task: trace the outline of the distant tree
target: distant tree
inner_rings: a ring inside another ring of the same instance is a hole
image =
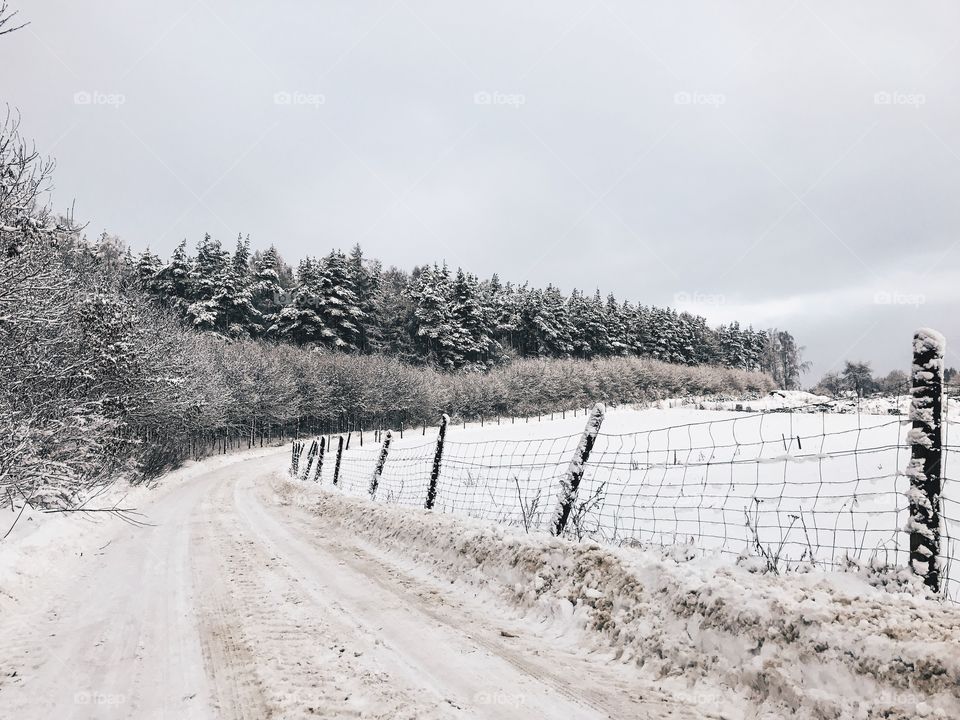
[[[766,334],[767,341],[761,361],[761,368],[770,373],[780,388],[787,389],[798,389],[800,385],[800,376],[809,369],[811,363],[802,361],[803,347],[797,345],[792,335],[786,331],[771,328]]]
[[[373,298],[374,315],[377,324],[376,334],[369,337],[371,350],[391,355],[410,362],[418,360],[418,350],[414,340],[415,314],[415,304],[408,291],[412,281],[408,273],[395,267],[391,267],[380,274],[379,291]]]
[[[612,292],[607,296],[603,314],[603,322],[606,328],[609,345],[609,355],[623,356],[629,354],[629,348],[627,340],[627,320],[625,316],[624,309],[617,301]]]
[[[357,321],[358,329],[356,343],[357,348],[364,353],[371,352],[381,335],[380,317],[377,312],[377,298],[380,291],[382,269],[379,261],[369,261],[364,257],[360,244],[355,244],[348,258],[348,272],[356,299],[356,306],[361,313]]]
[[[413,337],[416,345],[427,360],[441,368],[453,370],[461,367],[465,361],[463,342],[465,334],[454,312],[453,287],[448,267],[444,264],[442,268],[435,264],[424,268],[413,278],[407,294],[414,303],[413,320]]]
[[[154,288],[162,304],[175,310],[184,315],[189,304],[191,260],[186,251],[186,240],[183,240],[175,249],[168,264],[161,268],[157,275]]]
[[[253,268],[250,287],[252,305],[256,311],[258,318],[257,324],[251,328],[253,336],[270,336],[278,331],[277,320],[286,300],[284,287],[281,283],[279,270],[284,263],[274,247],[270,246],[264,253],[255,253],[252,259]]]
[[[827,372],[813,389],[813,393],[835,397],[839,396],[845,388],[843,380],[837,372]]]
[[[876,391],[877,385],[873,378],[871,367],[869,362],[857,362],[847,361],[841,375],[845,388],[854,391],[858,397],[863,397],[871,393]]]
[[[357,351],[361,332],[361,326],[366,316],[359,304],[352,280],[347,258],[342,252],[332,251],[319,263],[316,275],[316,292],[317,312],[323,325],[324,343],[334,350]]]
[[[893,370],[881,379],[875,380],[876,389],[880,392],[891,395],[901,395],[909,393],[910,385],[909,377],[906,372],[899,370]]]
[[[220,325],[230,336],[236,338],[240,337],[257,336],[261,328],[261,314],[254,304],[253,293],[253,280],[250,264],[250,245],[249,236],[242,238],[238,236],[235,251],[228,267],[223,270],[217,292],[217,303],[221,311]]]
[[[454,327],[459,334],[458,341],[464,354],[463,365],[475,369],[486,369],[501,360],[502,352],[500,345],[495,338],[495,325],[490,308],[484,304],[484,298],[479,282],[476,277],[458,268],[451,287],[451,295]]]
[[[317,310],[321,302],[317,291],[319,270],[317,261],[307,256],[299,264],[296,275],[297,283],[291,300],[277,315],[275,324],[277,337],[298,345],[322,343],[329,335]]]
[[[158,255],[151,253],[148,246],[138,257],[136,263],[136,274],[142,288],[148,292],[152,293],[156,293],[158,289],[158,277],[164,265]]]

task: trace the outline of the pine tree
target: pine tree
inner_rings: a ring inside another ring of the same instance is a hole
[[[219,241],[206,234],[197,247],[197,253],[189,273],[188,299],[190,303],[186,311],[187,320],[196,328],[202,330],[223,330],[225,326],[225,317],[226,309],[223,305],[223,285],[228,280],[229,254],[224,251]]]
[[[348,273],[356,298],[356,306],[362,314],[362,318],[358,323],[357,347],[361,352],[368,353],[378,344],[382,335],[377,308],[377,298],[380,291],[381,279],[381,267],[379,261],[369,262],[364,257],[360,245],[356,244],[352,249],[348,261]]]
[[[612,353],[612,346],[609,329],[607,325],[607,318],[606,307],[598,288],[593,297],[584,301],[586,310],[584,332],[590,344],[591,357],[606,357]]]
[[[567,314],[570,324],[570,342],[572,355],[582,359],[589,359],[594,354],[588,330],[589,320],[589,311],[586,300],[580,291],[574,288],[566,302]]]
[[[168,264],[161,269],[157,276],[155,291],[163,304],[176,310],[182,315],[186,315],[186,310],[189,304],[191,260],[186,251],[186,240],[184,240],[175,249]]]
[[[319,272],[318,263],[308,256],[299,263],[296,277],[297,283],[291,302],[279,312],[275,325],[277,336],[293,343],[303,345],[326,342],[329,335],[318,312],[320,301],[317,289]]]
[[[278,331],[277,323],[280,311],[284,308],[285,290],[281,284],[278,269],[284,263],[272,244],[265,252],[253,255],[253,273],[250,287],[251,301],[259,322],[252,329],[252,334],[258,336],[268,336]]]
[[[489,309],[484,306],[480,285],[476,277],[458,268],[452,287],[453,324],[458,334],[456,340],[464,357],[464,363],[477,369],[487,368],[501,358],[501,347],[494,338],[494,326]]]
[[[231,263],[222,270],[220,281],[214,300],[221,313],[220,326],[232,337],[256,336],[261,326],[261,317],[253,302],[252,279],[250,269],[250,261],[249,236],[242,238],[238,236],[236,248]]]
[[[411,276],[402,270],[392,267],[381,273],[379,290],[374,299],[374,315],[377,319],[377,336],[372,338],[374,351],[387,353],[408,361],[414,361],[420,359],[415,338],[415,302],[411,295],[412,283]]]
[[[568,314],[566,301],[559,289],[549,284],[544,291],[534,290],[527,295],[522,322],[530,338],[529,342],[534,355],[545,357],[568,357],[574,351],[573,338],[573,329]]]
[[[452,311],[452,291],[449,270],[445,264],[442,269],[436,265],[424,267],[412,280],[409,295],[414,304],[413,321],[413,333],[414,341],[425,359],[441,368],[454,369],[461,367],[465,361],[458,342],[462,337],[462,330],[457,324]]]
[[[338,251],[332,251],[319,265],[316,277],[316,292],[317,306],[316,311],[322,321],[324,341],[329,347],[342,350],[357,350],[360,336],[360,326],[367,314],[359,307],[357,295],[354,291],[346,256]]]
[[[604,323],[606,327],[609,341],[609,351],[611,355],[622,356],[629,354],[629,344],[627,334],[627,316],[625,311],[629,306],[625,303],[622,307],[611,292],[607,297],[604,312]]]
[[[151,253],[149,247],[138,256],[136,263],[136,274],[141,287],[150,294],[157,294],[160,280],[159,275],[164,266],[159,256]]]

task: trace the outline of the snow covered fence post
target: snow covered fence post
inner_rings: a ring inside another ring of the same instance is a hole
[[[598,403],[593,409],[588,418],[585,429],[575,454],[561,483],[561,487],[553,524],[553,534],[560,537],[564,530],[577,497],[579,486],[584,474],[586,464],[594,445],[605,415],[605,407],[603,403]]]
[[[326,448],[326,437],[320,436],[317,464],[317,469],[315,477],[315,481],[322,484],[322,470]]]
[[[344,441],[342,436],[340,436],[338,446],[335,464],[333,480],[333,484],[335,487],[338,483],[339,476],[344,445]]]
[[[913,343],[912,385],[911,390],[912,397],[909,414],[913,426],[908,434],[908,443],[911,447],[911,457],[906,471],[910,484],[908,491],[909,511],[908,524],[911,568],[935,592],[939,590],[940,511],[941,493],[943,384],[945,339],[939,332],[923,327],[915,333]]]
[[[386,461],[392,436],[392,432],[388,429],[384,435],[384,440],[377,463],[372,476],[369,491],[371,499],[375,498],[380,478],[381,478]]]
[[[307,456],[307,462],[302,479],[306,481],[309,479],[310,473],[316,456],[318,451],[318,442],[316,438],[311,443]]]
[[[432,509],[436,500],[437,483],[439,478],[446,431],[449,420],[449,416],[444,413],[441,419],[429,484],[425,507],[427,509]]]

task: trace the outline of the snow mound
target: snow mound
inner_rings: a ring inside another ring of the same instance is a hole
[[[463,518],[382,505],[278,478],[278,491],[333,523],[449,581],[506,599],[542,632],[575,639],[578,646],[630,663],[679,693],[697,692],[728,711],[737,695],[754,708],[749,717],[872,718],[960,717],[960,608],[924,596],[923,588],[908,574],[884,573],[871,569],[829,574],[817,571],[779,576],[752,572],[749,561],[735,567],[714,558],[692,558],[679,547],[667,550],[613,549]]]

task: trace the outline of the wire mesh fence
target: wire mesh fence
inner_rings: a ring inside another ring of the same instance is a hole
[[[941,562],[944,569],[942,573],[945,595],[952,600],[960,601],[960,478],[954,476],[960,459],[960,445],[951,443],[951,439],[960,439],[957,434],[956,419],[952,421],[948,414],[945,423],[945,440],[943,451],[941,512]]]
[[[820,405],[783,412],[725,413],[715,419],[620,433],[599,433],[588,460],[566,531],[570,536],[621,546],[684,546],[686,551],[755,556],[779,569],[804,564],[836,570],[852,562],[905,566],[909,563],[908,504],[909,419],[902,415],[833,414]],[[582,436],[576,433],[547,438],[458,440],[447,436],[436,488],[435,510],[547,532],[559,501],[561,485]],[[412,507],[425,506],[436,445],[432,437],[417,438],[391,446],[374,499]],[[948,597],[960,600],[960,578],[951,566],[956,555],[955,538],[960,536],[960,483],[948,479],[949,459],[944,459],[944,582]],[[337,487],[349,495],[368,495],[381,448],[369,443],[344,451]],[[324,485],[333,486],[335,442],[330,442],[319,479]],[[946,456],[960,454],[960,446],[945,445]]]

